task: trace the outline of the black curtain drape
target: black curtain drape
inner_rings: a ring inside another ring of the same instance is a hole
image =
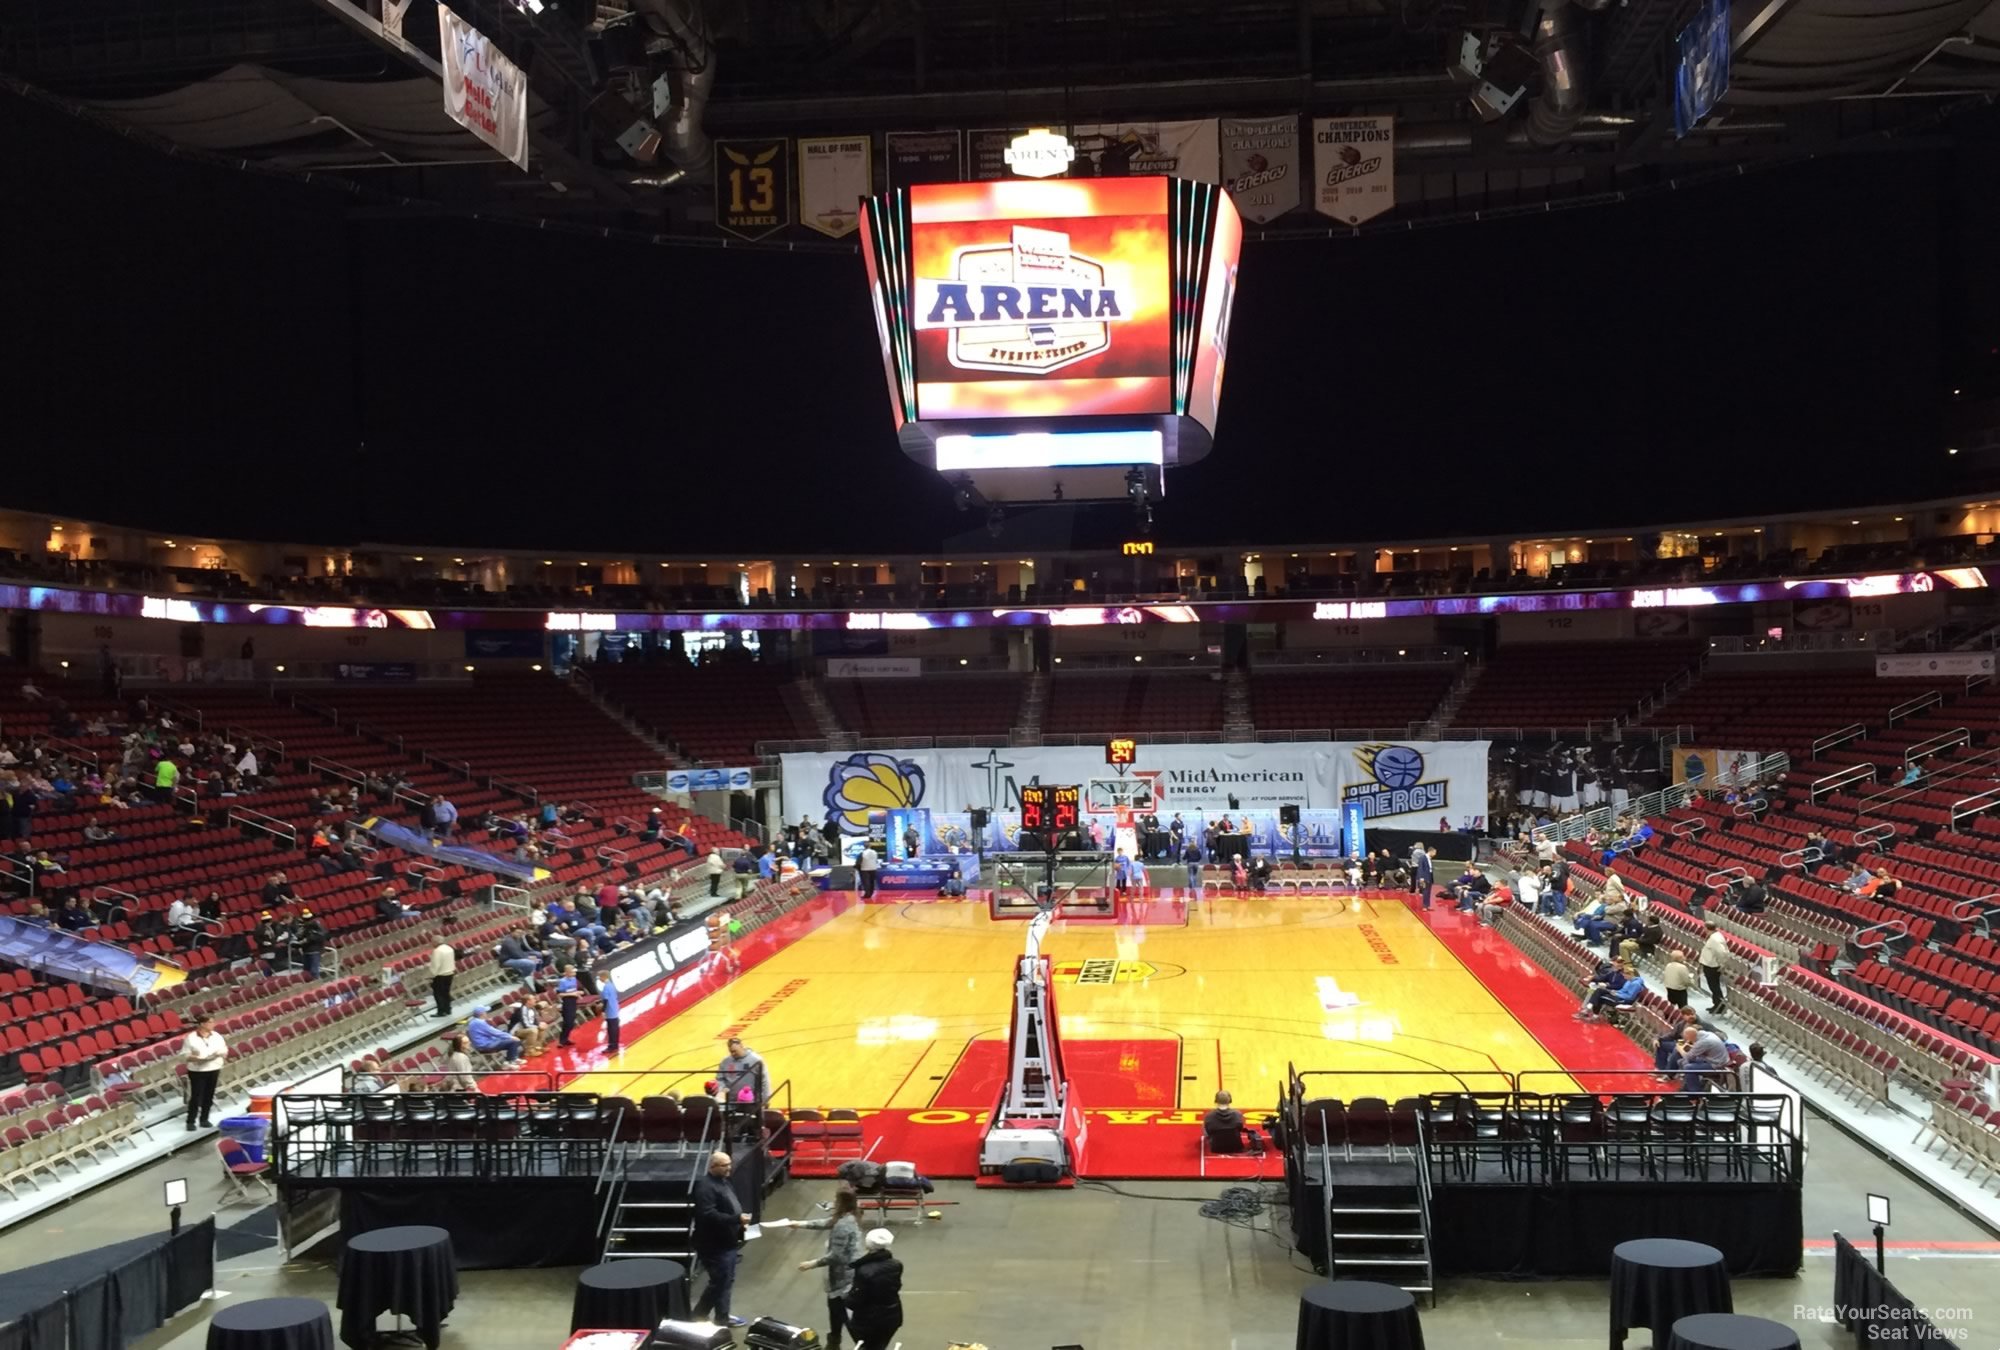
[[[212,1217],[172,1235],[151,1235],[10,1273],[0,1285],[0,1350],[121,1350],[133,1340],[160,1326],[213,1285],[215,1224]]]

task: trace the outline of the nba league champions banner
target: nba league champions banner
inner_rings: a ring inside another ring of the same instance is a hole
[[[1395,207],[1394,117],[1314,119],[1314,210],[1352,225],[1359,225]]]
[[[440,35],[443,96],[447,115],[524,170],[528,167],[526,88],[524,73],[483,35],[441,4],[438,8]]]
[[[1225,815],[1274,814],[1285,805],[1328,814],[1333,833],[1343,810],[1357,804],[1372,829],[1435,830],[1443,817],[1460,827],[1482,821],[1487,807],[1488,741],[1304,742],[1268,745],[1140,744],[1137,763],[1121,776],[1105,765],[1104,747],[1002,747],[785,754],[781,758],[784,819],[835,823],[850,837],[866,833],[869,814],[916,808],[959,815],[976,808],[999,812],[1017,812],[1021,784],[1079,784],[1085,815],[1109,815],[1121,809],[1150,810],[1166,821],[1176,812],[1215,820]]]
[[[1264,224],[1298,207],[1301,200],[1301,171],[1298,118],[1289,115],[1264,119],[1222,119],[1220,129],[1223,181],[1243,218]]]

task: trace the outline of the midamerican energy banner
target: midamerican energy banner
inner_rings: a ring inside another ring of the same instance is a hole
[[[528,166],[527,105],[525,73],[494,46],[489,39],[443,5],[438,6],[444,105],[449,116],[525,171]]]
[[[798,142],[800,223],[828,237],[841,238],[858,229],[860,202],[872,192],[871,136],[863,135],[839,137],[803,138]]]
[[[1394,117],[1314,119],[1314,209],[1319,212],[1352,225],[1361,224],[1395,207]]]
[[[1357,803],[1373,828],[1434,830],[1446,818],[1455,829],[1481,821],[1487,809],[1487,741],[1332,742],[1268,744],[1140,744],[1136,763],[1124,776],[1107,769],[1103,747],[984,747],[912,751],[788,754],[781,757],[784,819],[835,820],[846,834],[863,833],[869,812],[920,807],[942,812],[1018,809],[1022,784],[1075,784],[1083,789],[1083,811],[1102,815],[1149,799],[1162,820],[1177,811],[1219,817],[1232,811],[1274,811],[1285,805],[1336,812]]]
[[[1259,119],[1221,119],[1220,132],[1222,179],[1243,218],[1264,224],[1300,206],[1302,174],[1298,118],[1289,116]]]

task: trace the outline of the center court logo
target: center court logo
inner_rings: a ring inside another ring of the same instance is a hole
[[[951,277],[916,279],[916,327],[921,331],[945,330],[950,334],[949,359],[955,368],[1035,374],[1050,372],[1110,349],[1112,324],[1128,318],[1128,300],[1109,280],[1103,263],[1072,252],[1068,232],[1016,224],[1009,243],[964,247],[954,251]]]
[[[1347,785],[1342,791],[1343,802],[1359,801],[1366,817],[1384,817],[1446,809],[1449,801],[1449,778],[1424,781],[1426,763],[1422,752],[1409,745],[1371,744],[1357,747],[1354,752],[1358,764],[1371,781]]]

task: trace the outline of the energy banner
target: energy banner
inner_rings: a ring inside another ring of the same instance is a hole
[[[1320,213],[1356,226],[1395,207],[1394,117],[1326,118],[1314,119],[1314,209]]]
[[[441,4],[437,7],[440,35],[443,99],[448,116],[524,170],[529,166],[525,74],[482,33]]]
[[[1288,116],[1259,119],[1222,119],[1220,126],[1222,180],[1243,218],[1259,223],[1268,223],[1300,206],[1302,174],[1298,117]]]

